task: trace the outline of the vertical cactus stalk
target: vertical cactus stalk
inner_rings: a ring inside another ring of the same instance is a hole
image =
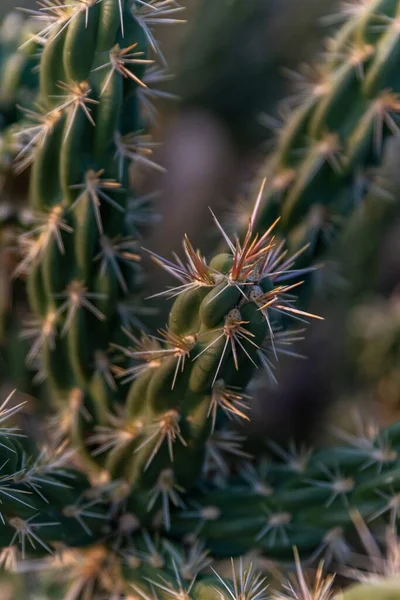
[[[210,263],[194,248],[186,237],[183,243],[185,258],[175,262],[153,255],[154,260],[178,280],[178,285],[160,293],[175,300],[171,309],[167,327],[156,336],[132,337],[130,347],[119,347],[124,357],[134,362],[120,371],[124,382],[133,381],[128,394],[124,419],[112,419],[108,427],[102,427],[88,440],[94,443],[94,454],[107,454],[105,465],[114,479],[125,478],[132,493],[132,509],[143,520],[152,520],[161,508],[162,525],[167,531],[170,526],[170,508],[183,506],[186,492],[192,488],[207,462],[207,442],[211,435],[220,436],[221,444],[242,454],[234,433],[225,431],[228,418],[247,419],[249,399],[245,389],[261,365],[269,367],[280,349],[281,329],[286,329],[286,321],[320,318],[296,308],[291,278],[300,275],[294,267],[297,256],[288,256],[282,244],[274,244],[273,225],[260,237],[252,231],[260,200],[259,195],[244,243],[230,240],[214,216],[215,222],[231,252],[214,256]],[[142,496],[148,499],[141,509],[139,500]]]
[[[299,90],[281,105],[282,124],[272,124],[276,132],[276,147],[262,168],[262,177],[268,178],[256,228],[260,233],[274,219],[281,215],[279,231],[288,238],[288,246],[293,249],[309,243],[308,251],[303,255],[304,265],[313,262],[327,250],[352,213],[361,203],[371,185],[370,168],[381,164],[385,140],[399,132],[400,90],[397,62],[399,48],[398,25],[400,14],[400,2],[381,0],[368,0],[356,3],[349,10],[345,2],[339,19],[344,22],[334,37],[327,42],[327,50],[315,65],[303,67],[293,78]],[[247,216],[242,225],[245,232]]]
[[[112,404],[124,404],[125,391],[114,378],[109,351],[111,345],[121,340],[121,327],[130,322],[125,300],[141,289],[141,274],[133,224],[141,221],[140,202],[135,202],[130,175],[130,165],[136,163],[162,170],[151,158],[152,144],[142,132],[148,123],[148,113],[155,92],[146,84],[146,69],[155,62],[149,56],[149,46],[158,51],[152,25],[174,19],[175,12],[180,10],[176,3],[103,0],[75,0],[70,3],[50,2],[33,14],[46,25],[39,34],[44,44],[40,62],[40,92],[34,109],[26,111],[26,122],[19,132],[22,147],[17,161],[24,166],[31,164],[30,205],[34,213],[35,226],[21,238],[24,256],[15,273],[28,272],[28,291],[34,318],[27,323],[26,335],[34,340],[28,359],[38,362],[56,399],[70,417],[70,435],[83,450],[88,414],[95,424],[106,424],[106,416]],[[133,203],[138,213],[130,220],[128,212]],[[166,76],[162,70],[157,79]]]
[[[30,108],[37,94],[39,76],[37,70],[41,46],[40,38],[36,37],[37,25],[33,19],[25,19],[17,13],[10,13],[2,22],[0,28],[0,157],[0,190],[3,191],[14,175],[14,160],[18,153],[19,149],[15,135],[18,130],[18,122],[22,117],[21,105]]]

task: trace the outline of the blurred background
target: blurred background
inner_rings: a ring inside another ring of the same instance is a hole
[[[314,62],[325,49],[324,41],[337,19],[322,20],[323,16],[337,14],[338,2],[332,0],[185,0],[184,24],[178,28],[165,26],[161,42],[174,77],[164,85],[168,94],[179,96],[180,101],[158,101],[159,119],[154,131],[155,140],[162,142],[156,159],[168,169],[165,175],[140,178],[140,190],[144,193],[160,190],[157,208],[161,220],[145,241],[147,247],[164,256],[180,250],[184,233],[206,254],[216,243],[210,234],[210,207],[222,218],[234,215],[240,199],[253,192],[254,179],[270,150],[282,116],[276,109],[282,99],[290,95],[294,77],[289,74],[303,63]],[[315,295],[312,306],[326,318],[325,324],[312,325],[306,343],[300,348],[307,360],[282,359],[278,372],[279,387],[267,387],[263,381],[254,390],[256,404],[252,427],[256,440],[266,435],[278,439],[318,439],[322,421],[349,426],[351,416],[360,406],[364,415],[371,415],[381,423],[388,423],[398,416],[400,404],[400,217],[393,206],[369,233],[369,244],[374,239],[374,271],[367,251],[360,252],[359,263],[346,266],[349,281],[357,280],[357,285],[334,302]],[[17,386],[33,396],[38,393],[24,369],[24,347],[16,334],[7,337],[9,347],[1,349],[0,376],[4,386]],[[7,321],[8,330],[17,329],[24,313],[24,301],[17,290],[10,291],[3,274],[0,296],[13,299]],[[156,292],[169,283],[168,277],[148,264],[149,293]],[[3,191],[3,197],[24,196],[24,182],[16,190],[12,181]],[[12,256],[3,249],[0,268],[9,273]],[[1,0],[0,17],[16,6],[14,0]],[[18,5],[33,8],[36,2],[19,0]],[[363,231],[353,233],[362,248]],[[367,260],[368,277],[359,275],[364,273]]]

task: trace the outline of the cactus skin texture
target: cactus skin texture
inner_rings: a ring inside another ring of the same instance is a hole
[[[398,600],[400,597],[400,582],[399,577],[395,577],[395,578],[373,582],[366,584],[360,584],[352,587],[347,590],[340,596],[338,596],[336,600]]]
[[[84,545],[92,541],[94,533],[88,527],[85,531],[75,518],[82,509],[79,504],[91,488],[85,475],[64,465],[65,456],[44,452],[37,453],[32,445],[20,432],[16,427],[2,426],[0,430],[1,454],[3,462],[0,477],[1,514],[2,524],[0,531],[1,547],[5,549],[2,556],[2,561],[11,560],[18,546],[21,551],[21,557],[46,553],[51,551],[49,543],[55,541],[61,541],[69,545]],[[94,531],[100,532],[105,510],[100,499],[89,518],[90,524]],[[1,405],[0,420],[2,424],[14,416],[22,406],[10,403],[12,395]]]
[[[400,3],[395,0],[371,0],[342,8],[345,22],[328,45],[328,50],[314,67],[307,67],[296,76],[299,86],[299,92],[282,105],[283,123],[277,132],[276,148],[262,168],[263,177],[267,177],[269,182],[265,190],[262,206],[256,226],[259,231],[263,231],[267,223],[281,215],[280,231],[288,237],[288,247],[295,248],[309,243],[308,251],[302,256],[309,265],[330,248],[336,235],[362,200],[370,184],[368,169],[381,163],[385,139],[398,133],[400,106],[400,81],[398,77],[398,57],[399,45],[397,29],[400,12]]]

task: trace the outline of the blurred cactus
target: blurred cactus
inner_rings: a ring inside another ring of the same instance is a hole
[[[0,33],[0,74],[1,78],[0,99],[1,128],[3,129],[17,120],[18,116],[18,105],[26,106],[33,102],[36,96],[38,84],[38,57],[40,46],[40,38],[32,38],[33,33],[38,30],[36,22],[30,19],[26,20],[21,14],[11,13],[1,22]]]
[[[11,379],[22,390],[31,390],[31,375],[25,366],[26,346],[19,338],[19,327],[25,306],[25,295],[21,284],[13,281],[12,274],[18,259],[16,251],[18,236],[28,227],[30,220],[29,211],[26,206],[27,178],[23,176],[14,168],[14,161],[20,150],[16,135],[19,120],[23,117],[22,105],[28,108],[32,106],[37,92],[39,78],[37,69],[40,57],[41,41],[35,34],[38,30],[37,24],[34,20],[24,18],[22,14],[13,11],[2,22],[0,28],[0,191],[0,288],[1,292],[0,305],[0,382]]]
[[[391,516],[397,519],[395,508],[398,498],[399,425],[397,423],[380,432],[367,424],[364,431],[353,436],[339,432],[342,446],[315,451],[292,447],[285,449],[271,443],[269,449],[276,457],[268,460],[268,454],[260,457],[256,466],[244,460],[238,473],[228,479],[220,466],[216,488],[203,491],[199,489],[185,499],[189,508],[172,522],[172,532],[182,535],[197,531],[215,557],[222,558],[244,555],[252,552],[279,561],[290,561],[295,546],[303,559],[323,557],[327,563],[345,564],[355,551],[351,540],[354,535],[353,511],[357,511],[370,524],[380,524],[382,517]]]
[[[308,250],[303,256],[305,263],[309,264],[325,253],[354,210],[361,205],[371,183],[370,168],[381,164],[386,138],[397,135],[399,128],[399,85],[397,75],[397,29],[399,6],[397,2],[372,0],[345,4],[342,9],[330,20],[344,23],[334,37],[327,42],[327,49],[313,66],[303,66],[293,77],[298,89],[281,104],[279,119],[275,120],[268,118],[267,122],[276,132],[275,149],[262,169],[263,176],[269,178],[256,228],[261,232],[269,222],[280,216],[279,230],[288,238],[288,246],[293,249],[308,243]],[[249,217],[243,212],[243,229]]]
[[[19,13],[10,13],[2,22],[0,28],[0,132],[0,190],[4,190],[14,176],[13,162],[19,150],[15,135],[16,131],[15,124],[23,117],[22,106],[27,108],[31,107],[36,97],[39,77],[38,68],[41,46],[41,38],[34,35],[38,30],[37,23],[31,19],[26,19]]]
[[[222,0],[211,4],[205,0],[201,0],[196,6],[190,25],[190,33],[184,43],[177,80],[177,88],[182,99],[183,107],[208,112],[220,119],[227,128],[232,139],[247,151],[254,151],[255,146],[268,137],[268,131],[260,126],[259,115],[262,111],[271,110],[286,92],[287,82],[281,71],[283,66],[294,69],[300,60],[309,60],[323,31],[318,25],[318,19],[335,7],[335,0],[305,0],[300,7],[298,1],[286,0],[282,3],[275,0]]]

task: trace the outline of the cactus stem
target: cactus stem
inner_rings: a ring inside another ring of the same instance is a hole
[[[266,578],[254,571],[252,563],[246,568],[244,567],[242,559],[240,559],[239,566],[239,573],[237,574],[233,559],[231,560],[232,568],[232,583],[226,581],[217,573],[213,567],[211,568],[223,587],[228,592],[229,596],[232,600],[268,600],[267,591]]]

